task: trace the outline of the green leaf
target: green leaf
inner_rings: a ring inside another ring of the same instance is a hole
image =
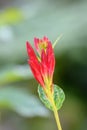
[[[65,99],[65,95],[63,91],[59,86],[55,85],[54,86],[54,99],[57,110],[59,110],[62,106],[63,103]]]
[[[57,110],[59,110],[62,106],[63,103],[65,99],[65,95],[63,91],[59,86],[55,85],[54,86],[54,92],[53,96],[54,100]],[[49,100],[45,93],[43,88],[42,88],[39,84],[38,89],[39,96],[41,100],[45,105],[45,106],[51,110],[53,110],[53,108],[52,104]]]
[[[45,117],[49,115],[47,114],[49,114],[47,110],[42,106],[41,105],[38,99],[36,99],[38,98],[34,96],[29,94],[30,93],[25,91],[27,90],[23,89],[23,90],[19,88],[8,87],[4,88],[6,87],[2,88],[0,88],[0,110],[1,108],[4,109],[8,109],[13,111],[17,113],[22,116],[27,117],[41,116],[45,116]]]
[[[52,106],[45,93],[43,88],[39,85],[38,88],[38,93],[41,100],[45,105],[45,106],[51,110],[52,110]]]

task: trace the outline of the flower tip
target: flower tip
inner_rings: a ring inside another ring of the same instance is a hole
[[[48,37],[46,36],[44,36],[43,39],[47,41],[48,41]]]
[[[37,42],[37,38],[35,37],[34,37],[34,42],[35,46]]]
[[[27,50],[32,48],[29,42],[30,41],[26,41],[26,44]]]
[[[26,42],[26,47],[30,46],[29,45],[29,42],[27,40]]]
[[[29,53],[33,51],[33,49],[29,42],[27,40],[26,42],[26,46],[28,54],[29,57],[31,53]]]
[[[36,49],[37,51],[38,49],[39,38],[34,37],[34,45]]]

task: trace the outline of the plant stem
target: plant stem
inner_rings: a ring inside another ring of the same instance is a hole
[[[45,90],[46,93],[49,99],[49,100],[51,103],[53,107],[53,110],[55,118],[57,125],[58,130],[62,130],[62,128],[60,122],[58,113],[54,100],[52,93],[48,92],[50,91]]]
[[[58,113],[55,105],[54,107],[54,113],[55,119],[57,124],[58,130],[62,130],[60,122]]]

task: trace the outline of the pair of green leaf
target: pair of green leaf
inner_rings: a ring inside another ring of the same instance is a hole
[[[55,104],[55,105],[58,111],[60,108],[61,108],[63,103],[65,99],[65,95],[63,91],[59,86],[55,85],[54,86],[54,92],[53,96]],[[39,84],[38,89],[39,96],[41,100],[45,105],[45,106],[51,110],[53,110],[53,107],[51,103],[47,97],[45,93],[43,88],[42,88]]]

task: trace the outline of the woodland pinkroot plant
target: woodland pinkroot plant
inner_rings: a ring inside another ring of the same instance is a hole
[[[43,39],[35,38],[34,37],[34,42],[35,48],[37,52],[37,56],[34,51],[34,50],[29,42],[27,40],[26,44],[28,56],[29,56],[28,63],[35,78],[38,82],[39,83],[38,88],[38,90],[39,96],[41,100],[45,105],[47,107],[54,112],[54,114],[56,121],[58,129],[58,130],[62,130],[59,118],[58,111],[61,107],[65,98],[65,96],[63,90],[58,86],[53,83],[53,77],[55,66],[55,62],[54,47],[57,42],[57,41],[52,45],[51,41],[46,37],[41,38]]]

